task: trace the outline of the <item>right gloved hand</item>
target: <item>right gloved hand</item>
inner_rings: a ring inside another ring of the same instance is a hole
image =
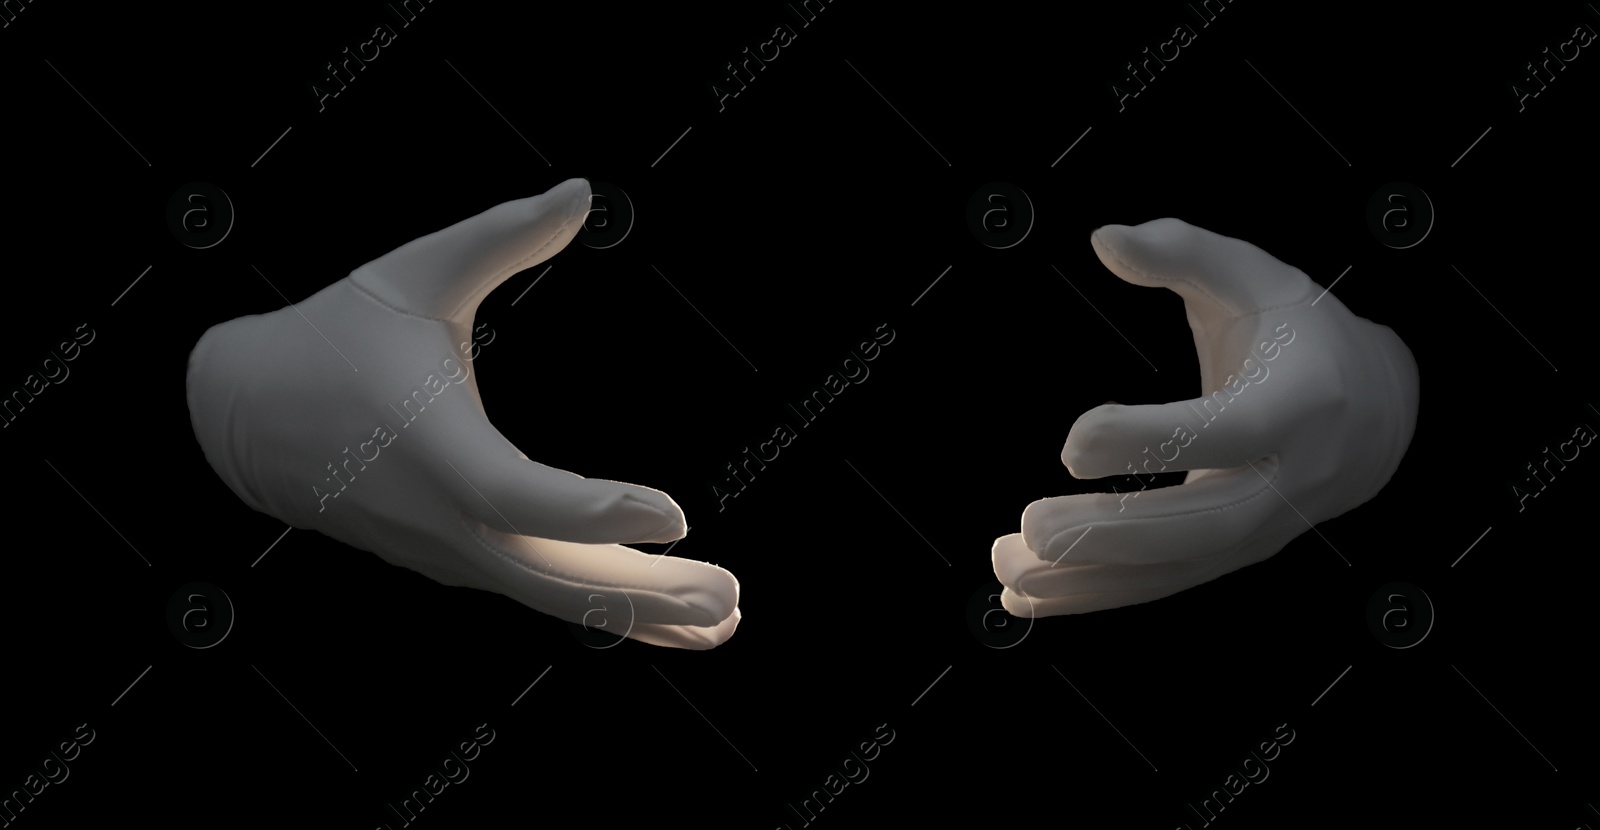
[[[299,528],[313,529],[442,583],[499,592],[543,613],[651,644],[694,649],[709,649],[729,639],[739,622],[739,584],[730,572],[706,563],[644,554],[622,543],[675,541],[687,532],[682,510],[666,494],[642,486],[585,478],[531,461],[488,422],[468,357],[473,319],[480,300],[507,278],[556,254],[576,235],[591,204],[588,182],[572,178],[539,196],[508,202],[381,256],[296,305],[215,325],[202,336],[189,358],[187,392],[193,428],[208,461],[232,491],[253,508]],[[575,407],[605,404],[570,400]]]

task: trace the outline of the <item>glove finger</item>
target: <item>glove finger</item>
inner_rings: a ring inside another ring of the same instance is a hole
[[[540,195],[504,203],[441,230],[412,241],[356,269],[349,277],[356,285],[388,305],[407,314],[432,319],[470,321],[479,303],[489,292],[518,271],[537,265],[563,249],[577,234],[591,205],[588,181],[574,177]]]
[[[734,624],[724,625],[737,610],[740,584],[730,571],[703,562],[646,553],[619,545],[587,545],[503,533],[463,517],[462,552],[484,577],[478,587],[500,593],[534,609],[566,621],[624,636],[648,637],[707,643],[731,635]],[[699,632],[667,632],[664,627],[687,627],[710,630]]]
[[[995,574],[1002,584],[1034,599],[1060,597],[1082,594],[1102,594],[1165,591],[1162,596],[1200,584],[1228,571],[1228,554],[1201,559],[1138,565],[1112,565],[1100,564],[1076,565],[1045,560],[1029,548],[1019,532],[997,539],[992,550],[992,562]]]
[[[743,614],[736,607],[731,615],[716,625],[708,627],[673,625],[639,624],[628,634],[628,638],[656,646],[679,648],[690,650],[708,650],[726,642],[735,632]]]
[[[1121,279],[1137,285],[1169,288],[1184,297],[1186,304],[1220,309],[1230,318],[1297,302],[1317,287],[1302,271],[1278,260],[1255,245],[1208,231],[1173,218],[1162,218],[1134,226],[1107,225],[1091,233],[1091,243],[1104,265]]]
[[[1148,591],[1078,594],[1059,597],[1040,598],[1022,595],[1010,588],[1004,588],[1001,595],[1001,604],[1012,615],[1025,618],[1040,618],[1107,610],[1154,601],[1178,592],[1182,587],[1165,593]]]
[[[1142,565],[1206,559],[1242,546],[1285,506],[1269,484],[1279,472],[1277,456],[1268,456],[1244,468],[1213,471],[1176,486],[1109,494],[1085,494],[1043,499],[1029,504],[1022,517],[1022,536],[1038,558],[1056,566],[1082,564]]]
[[[1152,405],[1106,404],[1086,411],[1071,427],[1060,458],[1074,477],[1086,480],[1118,475],[1150,475],[1163,472],[1236,467],[1280,449],[1290,426],[1274,416],[1279,410],[1269,390],[1255,391],[1241,380],[1213,394],[1191,400]],[[1267,365],[1252,358],[1246,360],[1245,372],[1262,380],[1267,377]]]
[[[655,489],[622,482],[587,478],[530,460],[482,417],[468,418],[448,434],[429,435],[434,443],[427,454],[433,475],[460,508],[478,520],[502,532],[586,544],[674,541],[686,533],[687,525],[681,508],[666,494]]]

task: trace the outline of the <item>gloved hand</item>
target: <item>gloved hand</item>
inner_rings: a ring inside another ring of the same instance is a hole
[[[473,318],[480,301],[507,277],[554,256],[576,235],[590,206],[590,187],[583,179],[570,179],[542,195],[505,203],[381,256],[296,305],[215,325],[202,336],[188,359],[187,393],[193,428],[207,459],[226,484],[249,506],[298,528],[312,529],[446,584],[502,593],[538,611],[651,644],[696,649],[712,648],[731,637],[739,621],[737,580],[726,570],[700,562],[645,554],[618,543],[675,541],[686,533],[685,515],[666,493],[631,484],[589,479],[531,461],[488,422],[471,368]]]
[[[1419,400],[1418,370],[1410,351],[1391,329],[1356,316],[1299,270],[1255,247],[1169,218],[1134,226],[1106,225],[1090,239],[1103,264],[1123,280],[1143,286],[1170,288],[1183,298],[1201,369],[1202,397],[1167,404],[1128,406],[1109,404],[1084,412],[1069,432],[1061,457],[1071,474],[1080,479],[1135,475],[1113,493],[1046,498],[1027,506],[1020,532],[999,538],[991,549],[994,571],[1004,586],[1001,603],[1014,616],[1037,617],[1088,612],[1157,600],[1268,558],[1315,524],[1342,514],[1375,496],[1396,470],[1413,434]],[[1189,470],[1181,485],[1143,490],[1154,473]],[[1317,555],[1344,556],[1319,540]]]

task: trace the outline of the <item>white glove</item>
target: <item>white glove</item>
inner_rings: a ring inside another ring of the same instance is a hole
[[[1073,476],[1082,479],[1126,476],[1120,493],[1075,495],[1035,501],[1022,514],[1022,532],[998,538],[992,549],[993,568],[1004,587],[1001,604],[1015,616],[1038,617],[1088,612],[1157,600],[1268,558],[1315,524],[1342,514],[1375,496],[1396,470],[1413,434],[1419,399],[1418,370],[1410,351],[1391,329],[1358,317],[1301,272],[1254,246],[1168,218],[1134,226],[1106,225],[1090,239],[1104,266],[1130,284],[1168,287],[1183,298],[1201,369],[1202,398],[1160,405],[1102,405],[1083,414],[1070,429],[1061,458]],[[1183,485],[1145,490],[1151,473],[1189,470]],[[1344,555],[1318,541],[1329,558]]]
[[[739,620],[737,580],[728,571],[701,562],[649,555],[616,543],[675,541],[687,532],[683,512],[665,493],[631,484],[589,479],[530,461],[487,420],[471,366],[473,314],[485,296],[510,276],[554,256],[576,235],[590,206],[590,187],[583,179],[570,179],[542,195],[505,203],[376,259],[296,305],[215,325],[202,336],[188,359],[187,394],[194,430],[207,459],[226,484],[249,506],[298,528],[312,529],[446,584],[502,593],[541,612],[656,645],[706,650],[729,639]]]

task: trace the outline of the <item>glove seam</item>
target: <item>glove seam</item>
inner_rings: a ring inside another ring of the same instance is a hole
[[[1254,311],[1237,314],[1230,318],[1228,322],[1236,322],[1248,317],[1261,315],[1269,312],[1287,309],[1306,304],[1313,290],[1319,287],[1307,277],[1310,288],[1303,296],[1296,300],[1278,305],[1264,308]]]
[[[437,318],[411,312],[390,303],[363,285],[355,279],[355,273],[346,281],[360,293],[389,311],[400,315],[433,322],[452,322],[447,318]]]

